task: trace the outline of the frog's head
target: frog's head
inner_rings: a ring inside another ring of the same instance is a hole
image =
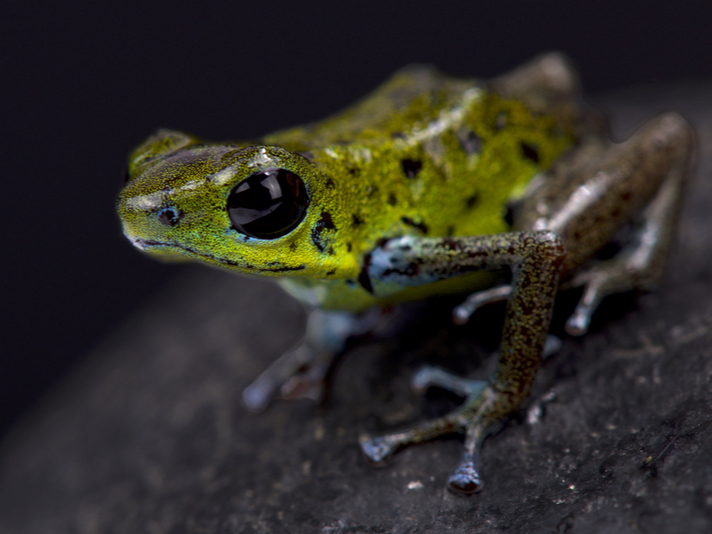
[[[311,205],[328,206],[336,202],[326,177],[303,156],[275,146],[247,146],[203,143],[194,137],[179,132],[160,130],[131,154],[126,185],[116,201],[125,236],[137,247],[148,253],[170,259],[186,257],[246,273],[274,275],[290,274],[319,276],[338,263],[332,250],[327,255],[324,245],[335,228],[324,223],[324,209],[310,209]],[[319,240],[313,238],[317,227]]]

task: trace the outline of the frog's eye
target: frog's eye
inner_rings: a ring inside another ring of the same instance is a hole
[[[285,169],[268,169],[253,174],[235,186],[232,190],[227,201],[228,214],[235,229],[248,236],[263,239],[274,239],[287,234],[299,225],[305,216],[309,200],[304,182],[298,175]]]

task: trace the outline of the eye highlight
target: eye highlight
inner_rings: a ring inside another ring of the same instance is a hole
[[[268,169],[253,174],[236,185],[231,191],[227,201],[228,214],[234,229],[248,236],[263,239],[273,239],[286,235],[299,225],[305,216],[309,200],[304,182],[297,174],[285,169]]]

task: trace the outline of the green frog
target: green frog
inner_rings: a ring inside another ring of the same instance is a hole
[[[450,490],[470,494],[482,488],[478,456],[484,439],[527,400],[543,357],[557,289],[583,285],[582,298],[566,324],[569,334],[583,335],[600,300],[611,293],[650,288],[658,281],[673,237],[693,148],[693,132],[685,120],[672,112],[656,117],[621,145],[608,141],[605,120],[581,101],[576,74],[564,56],[548,53],[505,75],[487,82],[449,78],[430,67],[414,66],[399,71],[372,94],[330,119],[244,142],[207,142],[178,131],[159,130],[131,154],[126,183],[116,202],[125,235],[138,249],[163,259],[188,258],[250,275],[274,277],[309,310],[308,328],[302,342],[271,365],[242,395],[247,408],[263,410],[273,397],[320,397],[330,363],[349,337],[371,328],[374,318],[367,310],[444,293],[470,293],[453,312],[454,321],[464,323],[476,308],[498,300],[508,301],[496,368],[487,382],[458,377],[436,367],[423,368],[412,380],[416,390],[440,386],[465,397],[462,405],[447,415],[406,429],[361,439],[361,448],[369,460],[379,464],[403,446],[457,431],[465,435],[463,456],[447,482]],[[616,255],[602,260],[598,254],[608,243],[624,240]]]

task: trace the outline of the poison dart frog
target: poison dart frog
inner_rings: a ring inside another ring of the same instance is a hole
[[[556,292],[562,286],[583,286],[582,298],[565,325],[570,334],[584,334],[601,299],[614,292],[651,288],[658,281],[673,237],[694,144],[692,130],[685,120],[672,112],[655,117],[624,143],[611,143],[602,116],[581,101],[577,76],[567,60],[559,54],[548,54],[488,82],[450,78],[427,66],[405,67],[366,98],[327,120],[274,133],[254,142],[207,142],[179,131],[159,130],[130,155],[127,181],[116,202],[125,235],[140,250],[162,258],[184,257],[246,274],[274,277],[309,310],[308,330],[301,344],[281,357],[246,389],[242,398],[249,409],[262,410],[274,396],[320,396],[329,365],[349,337],[369,327],[368,309],[445,293],[470,294],[453,312],[455,321],[464,323],[476,308],[495,301],[508,301],[496,368],[488,381],[468,380],[431,366],[418,372],[412,381],[419,391],[432,385],[449,389],[465,398],[461,406],[448,414],[404,430],[361,438],[361,448],[369,460],[378,464],[403,446],[457,431],[465,435],[463,456],[447,482],[454,492],[473,493],[482,488],[478,455],[485,437],[527,400],[542,360]],[[632,228],[617,255],[600,260],[596,253],[619,236],[623,228]],[[491,273],[509,272],[507,279]]]

